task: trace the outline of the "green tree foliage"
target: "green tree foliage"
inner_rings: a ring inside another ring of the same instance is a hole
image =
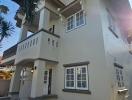
[[[4,5],[0,5],[0,44],[4,38],[6,38],[12,34],[14,30],[14,28],[11,22],[6,21],[2,15],[2,13],[5,14],[7,14],[8,10],[9,11],[8,7]]]
[[[32,23],[34,17],[36,4],[37,4],[38,0],[22,0],[21,4],[22,2],[22,5],[20,5],[23,11],[26,15],[26,20],[30,23]]]
[[[26,16],[26,21],[30,24],[31,24],[34,18],[35,13],[35,9],[39,0],[11,0],[17,3],[20,7],[20,8],[22,11],[22,13],[23,11]]]
[[[6,13],[9,11],[8,7],[4,5],[0,5],[0,13],[8,14]]]

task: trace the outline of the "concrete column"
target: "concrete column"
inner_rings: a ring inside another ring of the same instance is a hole
[[[22,25],[20,34],[19,41],[21,41],[27,38],[27,36],[28,28],[24,25]]]
[[[39,30],[42,29],[48,29],[49,22],[50,18],[50,13],[47,9],[43,8],[40,12],[39,26]]]
[[[43,95],[44,79],[44,71],[46,68],[46,66],[45,61],[37,60],[36,60],[34,64],[34,67],[36,67],[36,70],[34,70],[33,75],[32,81],[31,94],[31,98],[38,97]]]
[[[19,92],[20,86],[20,75],[22,68],[23,67],[17,66],[16,65],[16,69],[14,75],[13,75],[11,80],[9,92],[12,93],[14,93]]]

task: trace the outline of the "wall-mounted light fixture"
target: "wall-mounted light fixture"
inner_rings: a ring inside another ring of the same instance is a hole
[[[37,68],[35,65],[33,68],[32,66],[31,72],[33,73]]]
[[[128,92],[128,89],[126,88],[124,88],[117,91],[119,92],[117,93],[122,94],[123,93],[124,94]]]

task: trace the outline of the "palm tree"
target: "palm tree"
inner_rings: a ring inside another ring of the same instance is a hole
[[[4,16],[3,18],[1,14],[4,13],[2,14],[7,14],[8,10],[9,11],[8,7],[4,5],[0,5],[0,43],[1,43],[3,39],[8,37],[13,33],[14,29],[14,28],[11,22],[6,22],[8,21],[4,20]]]
[[[6,13],[9,11],[8,7],[4,5],[0,5],[0,13],[8,14]]]
[[[2,20],[0,26],[0,43],[1,43],[3,39],[8,37],[12,35],[11,34],[14,32],[14,28],[11,22],[8,22],[4,20]],[[0,19],[2,19],[1,17]]]

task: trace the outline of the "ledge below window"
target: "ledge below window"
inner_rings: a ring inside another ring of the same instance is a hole
[[[42,96],[33,98],[31,97],[30,96],[29,100],[37,100],[50,99],[55,98],[55,99],[59,97],[56,95],[44,95]]]
[[[71,89],[63,89],[64,93],[65,92],[78,93],[87,94],[91,94],[91,91],[87,90],[83,90]]]

